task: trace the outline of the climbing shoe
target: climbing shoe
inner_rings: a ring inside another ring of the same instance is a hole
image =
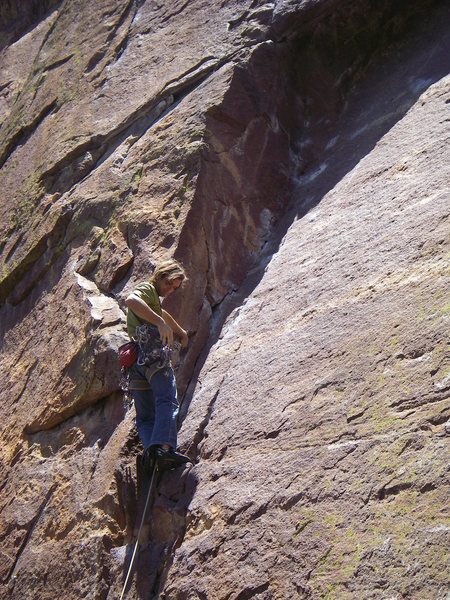
[[[171,469],[175,469],[182,466],[186,465],[190,461],[189,457],[182,454],[174,451],[173,449],[165,450],[159,446],[155,446],[154,449],[154,458],[162,468]]]

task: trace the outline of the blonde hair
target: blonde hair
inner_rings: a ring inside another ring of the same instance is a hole
[[[150,280],[153,284],[157,284],[163,279],[167,279],[168,281],[172,281],[176,279],[181,279],[182,283],[187,280],[187,277],[183,267],[175,260],[171,259],[163,262],[156,266],[155,270]]]

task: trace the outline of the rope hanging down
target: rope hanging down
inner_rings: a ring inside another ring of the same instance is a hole
[[[149,487],[146,500],[140,525],[136,540],[135,545],[130,564],[128,570],[124,585],[120,596],[120,600],[123,600],[130,576],[139,545],[140,537],[144,523],[151,494],[156,473],[157,472],[158,462],[156,459],[155,462]]]

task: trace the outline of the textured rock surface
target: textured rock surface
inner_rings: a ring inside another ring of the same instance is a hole
[[[444,599],[448,593],[448,477],[449,361],[448,350],[449,268],[449,4],[314,0],[280,2],[142,2],[110,0],[95,2],[41,2],[5,3],[1,10],[0,100],[1,352],[0,593],[2,598],[119,598],[148,481],[135,468],[139,447],[131,411],[122,407],[115,351],[125,338],[123,300],[136,282],[146,277],[156,261],[171,254],[182,260],[191,274],[184,293],[169,305],[192,333],[188,353],[181,358],[178,380],[182,401],[180,442],[197,464],[182,474],[167,474],[159,481],[129,597],[177,599],[393,598]]]
[[[192,587],[210,597],[290,598],[299,594],[321,598],[391,597],[444,598],[448,589],[447,555],[448,533],[448,439],[442,424],[449,418],[447,334],[448,328],[448,253],[449,213],[448,176],[444,164],[448,159],[448,124],[443,117],[449,97],[448,80],[440,81],[426,91],[403,119],[382,138],[375,147],[314,209],[292,225],[258,286],[243,305],[231,315],[200,376],[200,384],[183,428],[183,440],[191,440],[203,422],[203,436],[198,448],[200,462],[194,471],[199,483],[190,507],[187,533],[170,572],[167,597],[185,598]]]

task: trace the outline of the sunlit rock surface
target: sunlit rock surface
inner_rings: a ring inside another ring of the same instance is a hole
[[[159,477],[128,598],[194,599],[379,598],[443,600],[448,596],[449,330],[449,151],[449,4],[316,0],[268,2],[33,1],[5,2],[0,11],[0,255],[1,349],[0,594],[2,598],[119,598],[149,485],[136,460],[141,450],[133,422],[135,412],[123,405],[115,350],[126,339],[124,298],[160,259],[173,255],[185,264],[190,277],[183,293],[174,294],[168,307],[191,332],[190,346],[179,362],[180,444],[196,464],[188,469]]]

